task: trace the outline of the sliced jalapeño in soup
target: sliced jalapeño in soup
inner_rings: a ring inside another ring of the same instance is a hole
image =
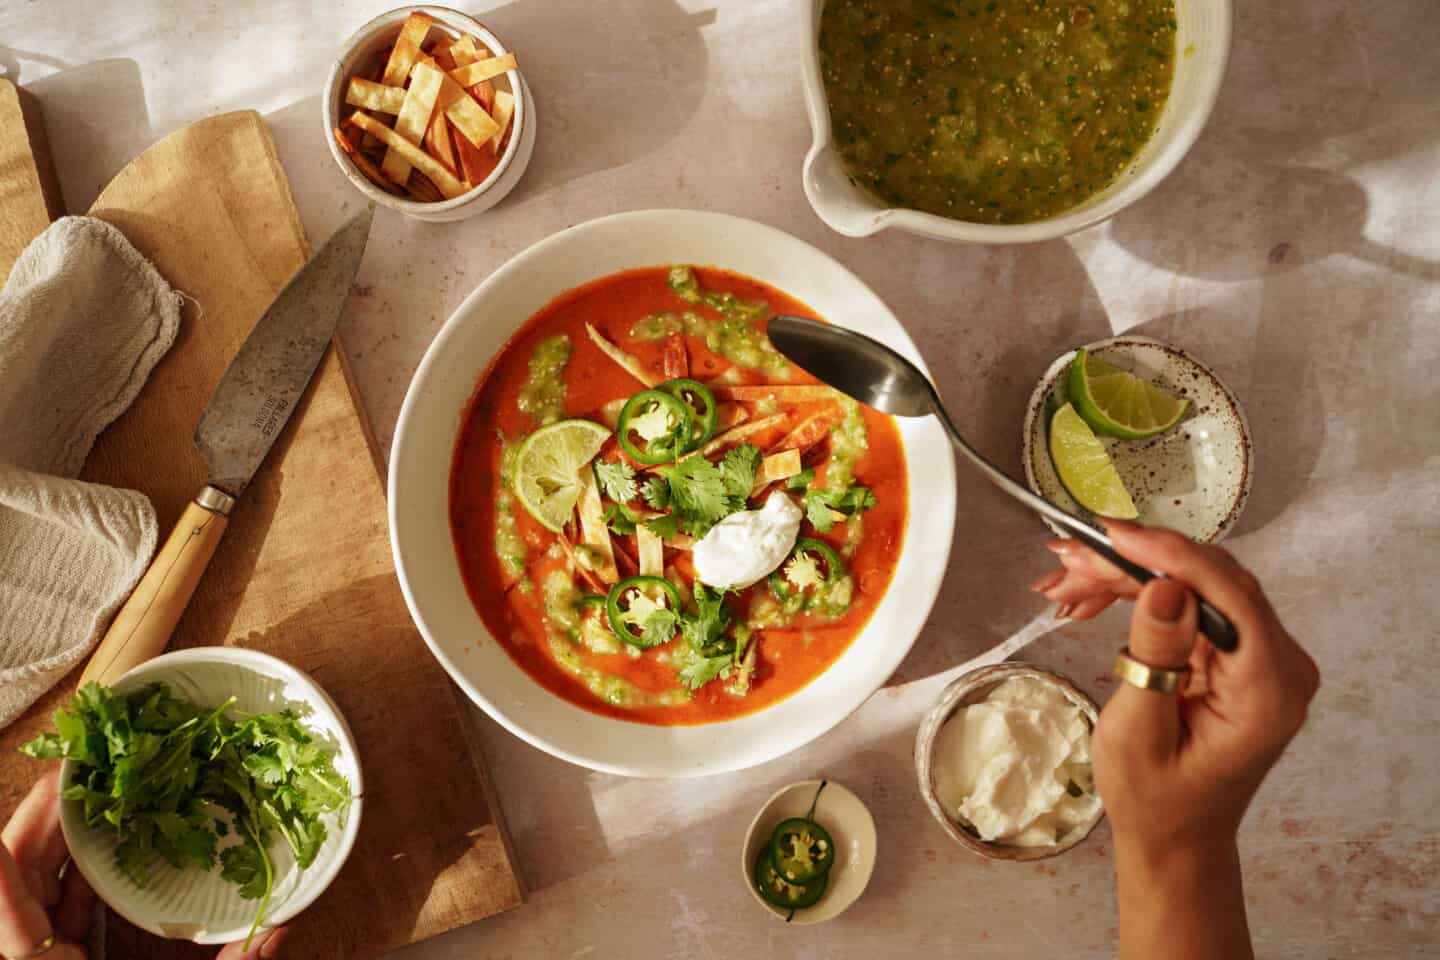
[[[980,224],[1014,224],[1049,218],[1082,204],[1119,178],[1153,135],[1170,91],[1175,56],[1175,0],[828,0],[821,15],[820,60],[836,147],[852,180],[889,204]]]
[[[689,447],[691,440],[692,413],[690,407],[676,395],[658,389],[641,391],[630,398],[621,409],[616,430],[617,439],[627,455],[640,464],[652,465],[674,460]]]
[[[477,386],[456,441],[450,489],[450,521],[463,581],[490,635],[534,680],[559,697],[606,716],[655,724],[699,724],[730,719],[773,705],[821,675],[861,633],[894,577],[907,517],[905,458],[894,421],[818,384],[776,353],[766,334],[769,316],[780,313],[815,316],[805,305],[756,280],[712,267],[646,267],[601,278],[560,295],[526,322],[495,358]],[[705,583],[705,571],[717,582],[750,584],[725,591]]]
[[[696,380],[685,378],[676,378],[661,384],[659,388],[684,403],[691,412],[692,420],[691,436],[682,448],[681,453],[688,453],[700,448],[714,436],[718,419],[718,410],[714,396],[708,387]]]

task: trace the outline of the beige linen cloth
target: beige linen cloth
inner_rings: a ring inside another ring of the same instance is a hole
[[[178,330],[181,298],[115,227],[91,217],[66,217],[53,224],[22,253],[0,295],[0,728],[8,724],[65,675],[93,648],[103,628],[144,572],[158,539],[153,507],[143,494],[75,480],[99,432],[129,407],[155,365],[172,344]]]

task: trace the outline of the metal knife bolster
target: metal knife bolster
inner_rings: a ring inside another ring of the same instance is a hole
[[[223,516],[228,517],[236,502],[235,498],[219,488],[207,485],[194,498],[195,504],[213,513]]]

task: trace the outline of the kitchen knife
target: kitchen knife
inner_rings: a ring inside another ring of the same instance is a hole
[[[92,681],[108,684],[138,664],[162,652],[217,547],[231,511],[290,418],[332,338],[363,256],[375,210],[372,203],[345,223],[314,256],[297,271],[256,324],[214,390],[195,432],[194,441],[209,470],[209,481],[190,504],[102,638],[81,677],[80,686]]]

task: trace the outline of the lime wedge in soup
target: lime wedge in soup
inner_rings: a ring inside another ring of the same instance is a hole
[[[550,531],[559,533],[575,508],[581,489],[579,471],[595,457],[611,434],[609,429],[597,423],[581,419],[567,419],[539,428],[524,441],[517,452],[514,471],[514,488],[516,496],[528,512]]]
[[[1066,403],[1055,414],[1050,424],[1049,447],[1052,460],[1062,484],[1081,506],[1097,515],[1130,520],[1138,516],[1138,512],[1103,444],[1070,403]]]
[[[1187,410],[1188,402],[1134,375],[1088,355],[1082,348],[1069,365],[1067,376],[1068,397],[1079,414],[1097,434],[1123,439],[1138,440],[1160,435],[1175,425]]]

